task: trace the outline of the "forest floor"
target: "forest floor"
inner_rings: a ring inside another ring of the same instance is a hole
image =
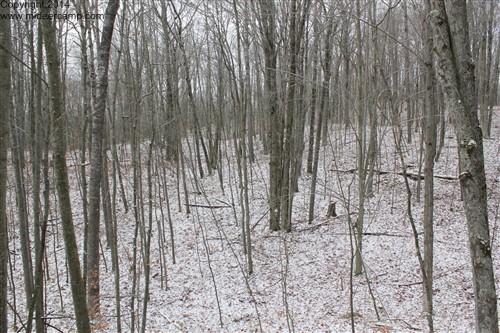
[[[176,169],[166,163],[157,163],[158,168],[167,167],[167,187],[174,235],[176,264],[173,264],[166,202],[161,184],[153,181],[150,296],[147,307],[146,332],[351,332],[353,323],[357,332],[428,332],[426,317],[422,310],[422,279],[415,250],[415,243],[407,211],[407,198],[401,162],[395,148],[392,127],[379,128],[380,153],[376,168],[387,173],[375,175],[373,194],[366,202],[363,251],[364,273],[351,278],[352,239],[348,221],[357,219],[357,173],[348,171],[356,168],[354,132],[332,128],[330,140],[321,150],[315,207],[316,217],[312,224],[307,223],[311,177],[304,170],[299,181],[299,192],[295,194],[293,210],[293,232],[269,232],[267,211],[268,159],[259,147],[256,152],[257,161],[251,165],[249,185],[251,235],[254,272],[248,276],[241,235],[240,189],[236,160],[231,147],[224,147],[223,191],[217,171],[195,182],[192,169],[188,168],[188,188],[191,213],[187,214],[182,185],[178,202]],[[465,219],[458,180],[435,178],[434,267],[434,323],[436,332],[474,332],[474,298]],[[130,153],[120,150],[126,195],[130,209],[125,211],[122,198],[118,196],[117,210],[122,332],[129,332],[141,325],[144,296],[144,253],[141,249],[149,226],[149,208],[146,163],[143,167],[143,204],[137,205],[139,212],[143,208],[145,224],[139,226],[137,240],[137,285],[133,286],[134,234],[136,223],[133,206],[133,182]],[[46,318],[50,332],[76,331],[67,273],[61,228],[54,208],[47,235]],[[497,288],[500,292],[499,238],[500,174],[500,110],[496,109],[491,138],[484,141],[486,170],[488,182],[489,212]],[[16,223],[10,222],[11,277],[9,284],[9,302],[19,313],[9,312],[11,331],[21,330],[26,317],[19,239]],[[101,296],[102,321],[95,327],[97,332],[116,332],[115,284],[103,226],[102,231]],[[434,174],[454,177],[458,176],[456,141],[453,132],[448,128],[445,143]],[[71,170],[74,220],[81,256],[84,231],[81,196],[78,186],[78,167]],[[422,241],[423,199],[423,180],[420,184],[420,202],[417,197],[419,182],[408,178],[412,192],[411,209]],[[403,156],[409,172],[418,174],[420,143],[416,132],[414,143],[405,144]],[[10,220],[14,221],[15,197],[13,188],[10,184]],[[327,208],[330,202],[336,203],[338,217],[327,217]],[[146,161],[147,145],[143,154]]]

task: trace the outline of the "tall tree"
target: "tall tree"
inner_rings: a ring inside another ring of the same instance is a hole
[[[11,38],[10,21],[6,19],[0,19],[0,76],[2,79],[0,81],[0,332],[7,332],[7,283],[8,277],[7,266],[9,257],[8,252],[7,217],[6,211],[7,179],[7,155],[9,132],[9,111],[11,103],[11,77],[10,68],[11,50],[10,52]],[[0,5],[0,15],[9,15],[10,9]]]
[[[98,50],[97,85],[97,92],[92,120],[92,134],[91,165],[89,185],[89,231],[87,242],[87,277],[88,303],[92,315],[100,313],[99,304],[99,249],[100,239],[99,235],[100,223],[100,199],[102,172],[103,168],[102,161],[102,150],[104,135],[105,115],[108,87],[108,74],[110,51],[115,19],[119,6],[119,0],[110,0],[107,5],[101,39]]]
[[[87,308],[85,286],[82,278],[76,238],[74,228],[69,187],[68,173],[66,161],[66,113],[64,112],[63,89],[61,77],[60,66],[59,49],[57,43],[55,21],[46,19],[42,21],[43,31],[43,36],[46,54],[52,112],[53,126],[53,151],[54,169],[60,216],[66,249],[66,253],[71,284],[71,288],[76,320],[77,330],[82,333],[90,332],[90,325]],[[49,6],[48,1],[43,1],[43,9],[45,14],[49,14],[48,11]]]
[[[275,19],[276,11],[274,0],[270,1],[266,0],[259,0],[260,15],[259,18],[261,26],[262,43],[264,51],[265,63],[265,84],[267,96],[266,104],[268,109],[269,121],[270,155],[270,160],[269,164],[270,168],[269,174],[270,182],[269,200],[270,212],[270,229],[275,231],[280,229],[280,206],[281,184],[280,180],[282,175],[281,159],[282,125],[282,120],[278,111],[277,96],[277,52],[276,23]]]
[[[475,84],[474,66],[470,49],[466,0],[447,1],[434,0],[430,15],[434,36],[434,48],[437,58],[437,72],[444,93],[446,109],[452,114],[456,134],[459,159],[459,176],[467,222],[469,243],[473,274],[475,300],[476,332],[493,333],[499,332],[498,323],[497,300],[493,267],[491,243],[489,229],[487,203],[487,190],[484,164],[483,143],[482,134],[477,114],[478,105]]]
[[[358,201],[359,209],[357,221],[355,225],[356,239],[355,274],[358,275],[362,273],[362,254],[364,219],[366,192],[366,177],[367,173],[364,166],[366,155],[366,126],[365,83],[366,77],[362,44],[362,35],[360,19],[358,19],[355,26],[356,38],[356,55],[357,62],[356,67],[358,88],[356,92],[357,114],[357,119],[358,131],[356,139],[356,150],[358,174]],[[356,0],[356,14],[358,18],[361,18],[361,9],[360,0]]]
[[[432,33],[429,20],[425,20],[424,23],[425,65],[424,128],[425,161],[424,170],[425,175],[424,194],[424,262],[425,278],[423,282],[423,297],[424,310],[428,317],[430,330],[433,330],[433,263],[434,251],[433,247],[434,239],[434,231],[433,227],[434,219],[434,165],[436,154],[437,132],[437,126],[436,117],[438,116],[437,105],[435,95],[435,79],[433,63],[433,55],[432,50],[433,46]],[[426,0],[425,4],[428,12],[430,8],[430,1]]]
[[[25,107],[24,88],[25,84],[24,75],[24,68],[21,64],[24,60],[24,38],[20,38],[11,48],[12,52],[20,61],[14,63],[12,67],[13,103],[9,109],[11,129],[11,151],[12,165],[14,170],[16,201],[19,230],[19,239],[21,246],[21,254],[23,266],[24,285],[27,304],[30,304],[33,288],[32,261],[30,249],[30,243],[28,220],[28,205],[26,195],[26,185],[25,177],[23,173],[25,164],[24,160],[24,117]],[[15,34],[21,36],[25,35],[20,26],[20,22],[17,20],[12,22]]]
[[[323,80],[321,86],[321,92],[319,109],[318,110],[316,130],[316,139],[314,145],[314,154],[312,160],[312,171],[310,195],[308,217],[308,223],[311,224],[314,219],[314,213],[316,197],[316,190],[320,150],[321,140],[325,110],[329,107],[330,95],[330,83],[332,71],[332,46],[334,34],[333,30],[334,28],[334,20],[330,19],[326,30],[326,34],[324,37],[325,44],[324,49],[324,56],[321,60],[321,63],[323,71]],[[311,116],[311,122],[314,120]],[[313,130],[314,126],[309,128]]]
[[[33,23],[30,39],[31,59],[32,68],[36,68],[36,72],[32,70],[31,77],[31,87],[30,138],[31,143],[30,148],[30,158],[32,166],[32,186],[33,190],[32,205],[34,233],[35,253],[35,268],[34,291],[32,300],[32,305],[29,310],[27,325],[27,332],[30,332],[32,317],[35,313],[36,323],[36,332],[45,332],[44,313],[44,305],[43,266],[44,250],[45,244],[44,240],[46,227],[48,221],[43,218],[40,201],[42,161],[43,146],[44,136],[41,125],[42,101],[42,82],[43,52],[43,39],[41,26],[41,22],[37,21],[37,30],[36,52],[34,42],[34,28],[35,24]],[[43,208],[48,211],[48,204]],[[35,59],[35,51],[36,53],[36,62]]]
[[[299,144],[296,141],[296,133],[293,134],[297,101],[296,96],[298,92],[297,85],[297,76],[299,68],[299,58],[306,20],[308,16],[311,0],[306,0],[300,5],[297,0],[293,0],[291,6],[289,33],[289,74],[287,92],[287,105],[286,120],[284,130],[282,173],[281,205],[282,219],[282,228],[287,231],[291,231],[292,207],[293,203],[294,181],[295,174],[293,173],[296,158],[302,157],[293,156],[296,151],[295,146]]]

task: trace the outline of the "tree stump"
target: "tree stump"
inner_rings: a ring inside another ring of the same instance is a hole
[[[336,208],[336,203],[334,202],[335,203],[331,203],[328,205],[327,216],[332,217],[337,217]]]

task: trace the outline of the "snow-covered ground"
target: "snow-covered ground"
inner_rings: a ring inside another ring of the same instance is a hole
[[[307,223],[311,176],[304,171],[294,198],[292,233],[269,232],[267,210],[268,158],[257,148],[257,161],[251,167],[249,185],[252,249],[254,273],[246,275],[246,262],[241,237],[240,185],[232,148],[224,147],[223,192],[217,172],[200,180],[196,189],[192,170],[188,168],[188,187],[191,213],[187,215],[182,186],[178,203],[175,169],[167,165],[167,187],[174,231],[176,264],[172,263],[170,235],[164,194],[159,200],[158,193],[165,188],[155,181],[153,205],[153,233],[151,247],[151,282],[147,316],[147,332],[337,332],[351,332],[352,315],[356,332],[428,332],[426,318],[422,311],[422,281],[406,207],[407,197],[399,159],[394,149],[392,128],[380,129],[383,136],[377,169],[389,173],[375,176],[374,195],[366,201],[363,253],[365,273],[350,279],[352,250],[348,216],[355,221],[358,210],[356,173],[344,172],[355,168],[355,142],[352,135],[346,135],[332,127],[330,141],[321,151],[316,201],[316,218],[312,224]],[[435,197],[434,321],[436,332],[470,332],[474,330],[474,299],[465,220],[458,181],[435,178]],[[55,210],[51,217],[47,238],[46,319],[50,331],[76,331],[64,253],[64,244],[58,219]],[[122,331],[131,332],[131,316],[133,249],[135,223],[134,208],[126,212],[118,195],[117,214],[120,272]],[[498,232],[500,196],[500,117],[497,109],[494,121],[492,139],[484,140],[489,202],[489,211],[498,290],[500,273]],[[11,273],[9,284],[9,302],[19,313],[9,312],[11,331],[21,330],[26,317],[20,250],[15,212],[14,184],[9,184]],[[104,226],[102,230],[101,291],[102,321],[95,331],[116,332],[116,308],[110,250],[106,248]],[[437,175],[457,176],[456,139],[448,128],[445,147],[435,169]],[[77,168],[73,167],[71,171],[74,221],[82,255],[83,225],[81,197],[77,184]],[[138,288],[135,292],[135,325],[141,325],[144,296],[144,265],[140,250],[137,255]],[[423,181],[421,185],[421,201],[417,202],[417,181],[409,180],[412,191],[412,212],[421,232],[423,213]],[[132,170],[129,153],[121,165],[128,202],[132,208]],[[415,165],[409,171],[418,173],[419,141],[404,147],[405,164]],[[143,165],[144,213],[147,231],[148,211],[146,169]],[[336,202],[338,217],[326,217],[329,202]],[[163,223],[166,244],[160,249],[158,229]],[[167,266],[160,269],[161,257],[166,256]],[[52,206],[56,207],[54,194]],[[140,232],[137,242],[141,244]]]

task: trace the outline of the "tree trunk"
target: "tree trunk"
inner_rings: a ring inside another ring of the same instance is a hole
[[[424,24],[426,61],[425,68],[425,97],[424,120],[424,134],[425,154],[424,177],[425,180],[424,189],[424,257],[425,281],[423,281],[423,309],[428,317],[430,331],[433,331],[433,259],[434,253],[433,249],[434,237],[433,223],[434,201],[434,164],[436,155],[437,133],[437,126],[436,119],[438,116],[435,94],[435,81],[432,50],[433,44],[431,27],[429,21],[425,20]],[[426,0],[426,7],[430,10],[430,1]]]
[[[31,123],[30,133],[31,143],[31,149],[33,196],[33,210],[35,250],[35,263],[36,261],[35,274],[34,293],[32,301],[35,303],[34,307],[36,322],[36,332],[41,333],[45,331],[44,314],[44,302],[43,298],[44,292],[42,262],[43,264],[45,242],[41,239],[45,236],[46,223],[42,223],[42,219],[40,199],[43,144],[42,128],[40,124],[42,111],[42,79],[41,81],[43,62],[43,38],[41,28],[41,23],[37,21],[38,27],[38,35],[36,55],[36,63],[34,59],[35,55],[34,44],[33,48],[32,64],[34,69],[36,64],[36,74],[32,73],[33,108],[30,121]],[[30,319],[27,324],[30,325]],[[46,211],[49,208],[45,207]],[[47,221],[44,218],[43,222]]]
[[[47,58],[47,65],[53,115],[53,148],[54,170],[63,235],[65,242],[67,259],[68,263],[72,294],[75,313],[77,330],[82,333],[90,332],[90,325],[87,308],[86,299],[86,292],[81,273],[78,251],[72,216],[71,200],[70,198],[68,174],[66,160],[66,147],[65,114],[64,110],[60,68],[59,51],[57,44],[55,25],[51,20],[42,20],[44,41]],[[47,12],[48,4],[44,1],[45,12]]]
[[[364,166],[366,155],[366,107],[364,106],[365,100],[365,84],[364,79],[366,78],[362,51],[361,28],[360,20],[357,20],[356,25],[357,65],[356,65],[358,85],[357,90],[357,113],[358,131],[356,140],[357,146],[358,187],[358,203],[359,209],[357,221],[355,225],[356,241],[355,266],[354,274],[359,276],[362,272],[363,263],[362,256],[362,248],[364,221],[364,210],[366,194],[366,172]],[[361,18],[361,11],[360,0],[356,0],[356,15]]]
[[[91,113],[91,94],[92,96],[90,77],[89,61],[87,53],[88,48],[87,43],[87,36],[89,29],[87,20],[79,20],[80,30],[81,68],[82,74],[81,82],[82,90],[82,109],[83,115],[82,138],[80,142],[80,169],[82,206],[83,220],[85,228],[84,233],[84,239],[87,239],[88,227],[88,185],[86,169],[87,157],[87,133],[89,133]],[[81,3],[75,3],[77,13],[83,15],[88,12],[87,7],[86,0],[82,0]],[[83,262],[83,274],[84,282],[86,279],[86,269],[87,265],[86,250],[87,250],[86,245],[84,245]]]
[[[7,217],[6,197],[7,181],[7,154],[9,134],[9,110],[11,103],[11,96],[10,49],[11,41],[10,20],[0,19],[0,76],[2,79],[0,81],[0,332],[7,332],[7,311],[8,307],[7,302],[7,287],[8,275],[7,266],[9,257],[8,250]],[[9,8],[0,7],[0,14],[10,14]]]
[[[307,173],[312,175],[313,169],[314,147],[314,137],[316,116],[317,106],[317,93],[318,67],[318,42],[317,44],[318,37],[314,41],[311,52],[313,59],[313,63],[312,68],[313,72],[312,77],[311,96],[311,100],[309,120],[308,144],[307,167]],[[314,25],[314,33],[318,30],[317,26],[317,22],[315,20]]]
[[[281,218],[281,228],[289,232],[291,231],[291,209],[293,202],[293,191],[290,190],[290,174],[292,154],[294,143],[294,137],[292,132],[294,123],[295,111],[296,78],[297,66],[297,59],[299,47],[299,38],[296,19],[298,10],[297,5],[297,0],[291,0],[289,36],[290,45],[289,46],[289,74],[287,91],[286,118],[284,133],[284,139],[282,153],[282,182],[280,202]]]
[[[24,149],[21,148],[21,137],[19,134],[20,129],[19,129],[16,118],[15,109],[11,102],[7,100],[7,103],[10,107],[11,139],[11,150],[12,164],[14,168],[17,212],[17,216],[19,225],[19,240],[21,244],[21,254],[23,267],[24,283],[26,298],[26,304],[30,304],[33,290],[33,281],[32,262],[30,248],[30,244],[28,220],[28,212],[25,187],[25,181],[23,173],[23,162]]]
[[[282,126],[277,103],[277,79],[276,75],[277,63],[276,36],[276,26],[275,17],[276,13],[274,0],[270,1],[261,0],[259,1],[262,29],[262,35],[265,60],[265,85],[267,96],[266,104],[269,114],[270,160],[269,164],[270,182],[269,200],[270,214],[270,229],[276,231],[280,229],[280,206],[281,184],[280,179],[282,175],[281,170],[281,146]]]
[[[434,33],[434,50],[437,56],[437,70],[444,94],[446,107],[452,115],[458,144],[459,164],[459,176],[467,222],[470,251],[472,264],[475,299],[476,332],[498,332],[498,323],[497,300],[493,267],[487,208],[487,191],[484,162],[482,134],[477,115],[477,99],[475,87],[474,67],[470,50],[466,4],[464,0],[459,0],[445,4],[445,0],[433,0],[433,10],[429,13]]]
[[[106,9],[105,20],[98,52],[97,85],[97,93],[92,121],[92,134],[91,165],[89,185],[89,221],[87,245],[87,275],[88,303],[92,318],[100,313],[99,302],[99,260],[100,256],[99,252],[100,240],[99,234],[100,224],[100,197],[102,173],[102,149],[104,134],[105,115],[108,86],[108,78],[109,56],[115,18],[119,7],[119,0],[110,0]]]
[[[495,6],[499,5],[494,1],[486,1],[481,5],[485,8],[487,15],[487,19],[485,23],[486,28],[482,35],[483,40],[481,49],[481,71],[476,74],[482,78],[478,92],[479,105],[480,109],[480,123],[483,133],[483,137],[488,138],[491,136],[491,122],[493,109],[488,107],[492,87],[494,86],[492,80],[498,81],[498,77],[491,77],[492,70],[493,54],[492,52],[493,48],[493,26],[495,11]]]
[[[308,217],[308,223],[311,224],[314,218],[317,178],[319,161],[319,156],[324,118],[324,114],[329,105],[330,95],[331,64],[332,59],[331,55],[333,28],[333,22],[330,22],[326,31],[324,51],[324,58],[322,59],[323,75],[323,81],[321,87],[321,92],[320,103],[318,111],[316,131],[316,138],[314,147],[311,183]]]

